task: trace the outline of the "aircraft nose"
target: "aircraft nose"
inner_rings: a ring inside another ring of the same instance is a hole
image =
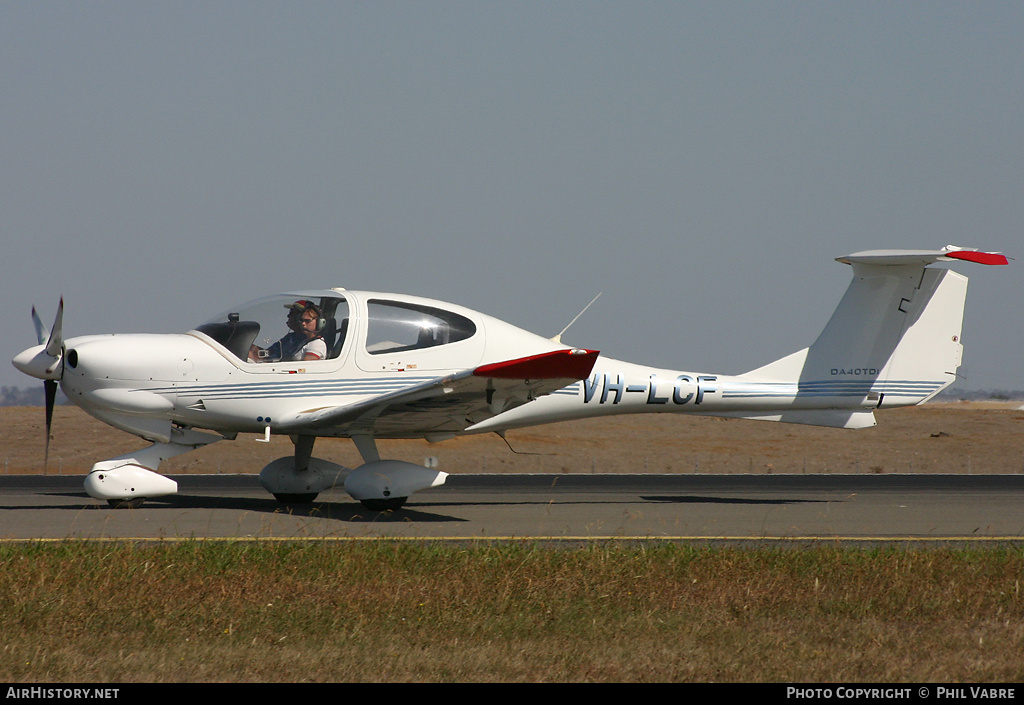
[[[84,336],[66,341],[64,384],[91,384],[90,379],[106,385],[106,380],[136,382],[171,382],[181,380],[185,370],[194,358],[212,353],[209,346],[189,335],[165,334],[120,334],[116,335]]]
[[[20,371],[35,378],[46,380],[58,380],[61,376],[61,356],[52,357],[46,351],[46,344],[31,347],[21,352],[12,360],[12,364]]]

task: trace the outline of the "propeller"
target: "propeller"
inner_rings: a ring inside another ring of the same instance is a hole
[[[44,472],[47,467],[52,421],[58,383],[63,374],[63,341],[62,336],[63,298],[61,298],[52,328],[48,330],[39,317],[35,307],[31,310],[38,343],[36,347],[25,350],[13,359],[13,363],[19,370],[44,381],[46,435],[46,444],[44,460]]]

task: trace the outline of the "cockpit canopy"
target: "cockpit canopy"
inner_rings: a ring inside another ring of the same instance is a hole
[[[293,317],[297,311],[309,310],[303,302],[315,304],[317,322],[315,335],[323,340],[326,347],[325,360],[340,356],[348,338],[350,318],[353,313],[348,300],[336,291],[320,291],[271,296],[258,299],[219,315],[197,327],[197,331],[210,337],[240,359],[249,363],[287,361],[289,357],[281,352],[289,347],[281,342],[297,335]],[[477,325],[466,316],[422,303],[379,297],[373,297],[366,302],[367,325],[364,353],[373,356],[410,352],[458,342],[472,337],[477,331]]]
[[[316,318],[315,336],[323,340],[326,348],[326,360],[339,356],[344,344],[349,320],[349,307],[345,298],[334,293],[317,292],[272,296],[261,298],[224,313],[197,327],[197,331],[207,335],[242,360],[249,362],[276,362],[286,358],[279,342],[297,334],[290,322],[307,307],[299,302],[309,302],[313,304],[318,315],[309,317]]]

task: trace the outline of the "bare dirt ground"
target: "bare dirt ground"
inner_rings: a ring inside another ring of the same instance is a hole
[[[450,473],[896,473],[1024,474],[1024,413],[1019,402],[957,402],[877,412],[878,425],[871,429],[849,430],[681,415],[628,416],[570,422],[508,432],[509,446],[494,434],[457,438],[434,445],[421,441],[379,441],[381,456],[421,463],[430,456],[438,460],[438,468]],[[47,474],[85,474],[94,463],[146,446],[145,441],[102,424],[75,407],[62,406],[55,409]],[[255,442],[255,436],[240,435],[236,440],[220,442],[164,462],[159,471],[168,474],[258,473],[269,461],[293,452],[289,439],[275,436],[269,444]],[[0,472],[7,474],[43,474],[44,409],[36,407],[0,407],[3,432],[0,441]],[[362,463],[350,440],[318,439],[314,455],[351,467]]]

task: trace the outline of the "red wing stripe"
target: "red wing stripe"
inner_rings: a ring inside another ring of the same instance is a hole
[[[583,379],[588,377],[600,352],[589,350],[557,350],[550,352],[518,359],[483,365],[473,371],[474,376],[507,379]]]
[[[943,253],[946,257],[988,265],[1008,265],[1008,260],[1004,254],[974,251],[960,250]]]

